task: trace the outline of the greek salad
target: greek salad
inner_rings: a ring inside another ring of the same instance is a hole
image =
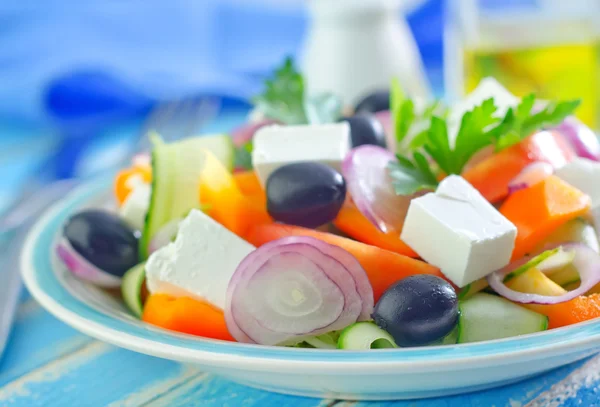
[[[248,122],[228,135],[203,135],[165,144],[159,134],[152,134],[152,152],[136,156],[113,180],[117,210],[87,209],[73,215],[65,225],[55,253],[76,277],[108,289],[119,288],[131,314],[150,324],[174,331],[215,339],[265,345],[354,350],[467,343],[518,336],[570,325],[600,316],[600,261],[598,235],[600,224],[600,144],[594,132],[573,116],[580,101],[542,101],[533,95],[517,98],[491,78],[484,79],[473,93],[452,106],[411,99],[394,80],[389,89],[368,95],[354,107],[344,106],[334,94],[306,95],[302,76],[289,58],[266,83],[264,92],[254,99],[255,109]]]

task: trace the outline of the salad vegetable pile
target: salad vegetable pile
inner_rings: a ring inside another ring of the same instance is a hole
[[[74,275],[102,287],[121,289],[123,299],[132,314],[151,324],[173,331],[217,339],[265,345],[357,350],[476,342],[529,334],[600,317],[600,144],[594,133],[572,115],[580,101],[538,101],[533,94],[518,99],[489,77],[471,94],[454,106],[413,100],[393,81],[388,91],[371,94],[353,108],[343,106],[334,94],[306,95],[302,76],[288,59],[267,83],[264,93],[255,98],[255,110],[249,122],[230,134],[194,137],[167,144],[155,133],[151,154],[138,156],[113,181],[118,211],[86,209],[69,218],[55,252]]]

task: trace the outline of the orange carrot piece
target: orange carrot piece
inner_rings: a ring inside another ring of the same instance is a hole
[[[231,341],[235,341],[229,332],[227,328],[223,311],[215,307],[208,303],[187,297],[174,297],[164,294],[152,294],[148,298],[145,304],[142,320],[153,325],[170,330],[210,338]]]
[[[536,161],[546,162],[555,167],[561,166],[575,158],[575,154],[572,149],[562,136],[555,132],[543,131],[531,135],[520,143],[493,155],[463,172],[462,176],[478,190],[488,200],[493,203],[499,202],[508,195],[508,184],[515,177],[528,165]]]
[[[543,181],[528,188],[513,193],[500,208],[500,212],[517,227],[517,236],[513,253],[513,259],[521,258],[551,233],[567,221],[585,214],[589,209],[591,201],[589,197],[555,176],[550,176]]]
[[[420,256],[401,240],[398,233],[383,233],[375,226],[353,205],[349,204],[345,204],[340,211],[333,223],[340,230],[349,236],[361,242],[410,257],[415,258]]]
[[[550,329],[566,326],[593,319],[600,317],[600,294],[590,294],[592,295],[578,297],[572,300],[561,303],[544,305],[538,304],[521,304],[534,311],[542,314],[548,316]]]
[[[138,177],[142,181],[146,183],[150,183],[152,179],[152,174],[151,167],[147,166],[136,165],[136,166],[121,170],[117,175],[114,182],[114,193],[119,205],[123,204],[133,189],[134,185],[133,181],[134,177]]]
[[[212,154],[206,154],[205,165],[200,178],[199,198],[201,203],[206,206],[205,212],[214,219],[234,233],[243,237],[253,225],[273,222],[266,209],[266,204],[261,200],[260,195],[244,197],[229,171]]]
[[[288,236],[307,236],[316,238],[330,244],[338,246],[346,250],[356,258],[365,270],[373,289],[375,301],[379,299],[385,290],[398,281],[409,276],[419,274],[430,274],[445,278],[438,268],[421,261],[370,245],[332,234],[299,227],[272,223],[268,225],[259,225],[252,228],[245,239],[256,246],[260,246],[268,242]]]
[[[237,185],[241,192],[245,195],[263,194],[265,193],[263,188],[259,181],[255,171],[251,170],[247,171],[243,171],[234,173],[233,177]]]

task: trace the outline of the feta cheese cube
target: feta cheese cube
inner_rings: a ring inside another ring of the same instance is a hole
[[[333,124],[313,125],[283,126],[277,125],[266,126],[258,130],[254,137],[252,157],[253,165],[261,183],[265,185],[270,174],[278,168],[287,164],[305,161],[316,161],[331,166],[340,171],[342,162],[351,148],[350,135],[350,128],[347,122]]]
[[[439,268],[457,286],[462,287],[487,275],[492,272],[505,266],[509,263],[514,247],[517,231],[516,227],[501,214],[474,188],[460,176],[452,175],[443,180],[435,193],[430,193],[411,201],[401,236],[401,239],[420,255],[423,259]]]
[[[556,175],[563,180],[584,193],[590,196],[592,202],[590,212],[593,218],[594,224],[596,228],[600,228],[600,163],[584,158],[578,158],[556,170]]]
[[[240,238],[202,212],[194,209],[189,214],[181,223],[177,237],[175,241],[153,253],[149,258],[146,264],[146,275],[149,291],[153,293],[162,293],[178,296],[188,296],[206,301],[222,309],[225,307],[226,292],[230,280],[238,265],[255,247]]]

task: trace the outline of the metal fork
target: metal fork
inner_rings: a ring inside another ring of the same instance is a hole
[[[0,357],[4,350],[15,314],[21,287],[19,257],[25,238],[35,219],[49,206],[61,198],[81,182],[74,180],[65,180],[41,184],[35,176],[30,182],[38,188],[30,188],[22,194],[0,220],[0,262],[5,270],[0,287]],[[149,151],[151,147],[148,132],[154,131],[161,135],[165,142],[172,142],[185,137],[200,134],[202,127],[217,115],[220,105],[217,98],[205,98],[201,99],[188,99],[161,104],[152,110],[139,131],[130,151],[119,163],[118,167],[128,166],[134,154]]]

